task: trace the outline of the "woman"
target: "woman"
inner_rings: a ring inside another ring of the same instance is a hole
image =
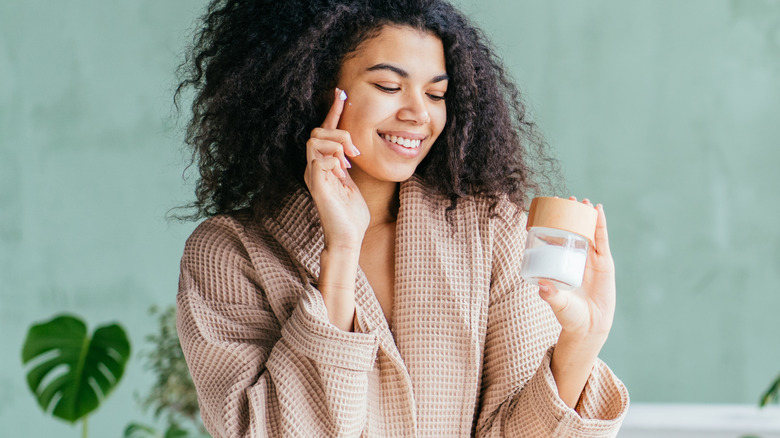
[[[191,236],[184,251],[178,299],[180,339],[198,392],[204,423],[215,437],[270,436],[615,436],[629,403],[625,387],[597,357],[611,327],[615,300],[614,272],[603,209],[598,205],[598,230],[582,289],[561,293],[550,283],[532,287],[519,277],[527,198],[542,176],[529,163],[541,156],[513,87],[476,29],[446,2],[415,0],[294,1],[280,2],[217,0],[211,6],[191,58],[190,75],[180,88],[193,86],[196,91],[188,137],[200,166],[196,215],[209,218]]]

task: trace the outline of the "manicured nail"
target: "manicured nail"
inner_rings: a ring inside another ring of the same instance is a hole
[[[539,289],[543,292],[549,292],[549,288],[548,286],[543,284],[539,284]]]
[[[345,158],[344,157],[345,166],[346,168],[350,168],[352,167],[350,162]]]
[[[344,90],[341,90],[339,97],[341,101],[345,101],[347,98],[347,96]]]
[[[360,155],[360,151],[358,150],[354,144],[351,147],[351,149],[354,157]]]

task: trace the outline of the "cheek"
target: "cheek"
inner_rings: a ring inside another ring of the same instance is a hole
[[[441,105],[441,107],[437,107],[433,109],[429,112],[437,136],[442,132],[446,124],[447,119],[447,115],[446,106]]]
[[[352,135],[365,135],[365,130],[372,130],[376,129],[378,124],[386,118],[388,114],[392,114],[391,108],[376,99],[363,98],[359,96],[348,98],[341,116],[339,124],[339,129],[349,130]]]
[[[360,102],[358,98],[348,94],[348,97],[345,103],[339,122],[339,129],[345,129],[354,128],[360,123],[362,118],[360,114],[363,106]]]
[[[345,130],[349,132],[353,137],[359,133],[361,129],[361,125],[363,117],[361,115],[361,111],[356,108],[360,107],[348,99],[345,105],[338,123],[338,129]]]

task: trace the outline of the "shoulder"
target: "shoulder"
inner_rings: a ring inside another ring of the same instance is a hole
[[[201,272],[205,268],[219,266],[234,265],[242,259],[249,259],[246,250],[249,229],[257,226],[250,222],[248,212],[239,212],[234,214],[224,214],[211,217],[199,224],[186,241],[182,259],[182,267]]]
[[[516,204],[510,201],[506,196],[503,196],[498,199],[492,207],[492,214],[494,226],[499,227],[520,228],[525,229],[527,218],[527,214]]]
[[[276,247],[262,224],[252,220],[248,211],[214,216],[200,223],[187,240],[182,256],[179,293],[190,292],[197,292],[201,299],[224,303],[258,304],[257,300],[266,299],[254,292],[265,283],[259,269],[273,262],[279,264]],[[274,265],[276,274],[274,278],[278,278],[280,270]]]
[[[185,252],[199,249],[205,247],[211,247],[228,245],[232,242],[240,240],[244,230],[248,223],[248,216],[242,212],[235,214],[222,214],[210,217],[199,224],[187,239],[185,246]]]

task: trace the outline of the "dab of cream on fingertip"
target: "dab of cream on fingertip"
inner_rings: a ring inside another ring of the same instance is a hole
[[[347,96],[344,90],[341,90],[339,97],[341,101],[345,101],[347,98]]]

